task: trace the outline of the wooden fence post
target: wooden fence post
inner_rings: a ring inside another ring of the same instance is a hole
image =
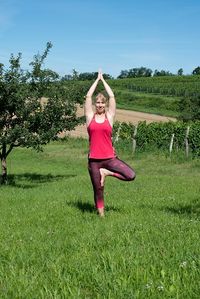
[[[170,154],[171,154],[172,151],[174,138],[175,134],[173,133],[171,138],[169,150]]]
[[[121,124],[120,122],[116,135],[116,139],[115,137],[114,143],[117,142],[118,142],[121,128]]]
[[[133,136],[133,153],[135,153],[136,147],[136,139],[135,138],[137,134],[137,129],[138,125],[135,125]]]
[[[188,125],[186,132],[185,140],[186,152],[186,157],[188,157],[189,153],[189,144],[188,139],[190,127]]]

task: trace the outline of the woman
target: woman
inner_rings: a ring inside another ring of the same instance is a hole
[[[133,169],[124,162],[117,158],[112,142],[112,130],[116,109],[116,104],[114,95],[112,90],[103,77],[102,72],[99,70],[97,78],[90,88],[86,96],[85,105],[85,112],[87,129],[89,137],[89,151],[88,168],[94,192],[94,199],[96,208],[100,216],[104,216],[104,183],[106,176],[112,176],[125,181],[130,181],[135,179],[135,173]],[[97,93],[95,105],[96,113],[93,112],[92,101],[92,97],[99,82],[101,80],[109,97],[107,112],[106,109],[106,97],[101,93]]]

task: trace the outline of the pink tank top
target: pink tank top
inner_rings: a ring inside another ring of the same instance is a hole
[[[97,123],[95,120],[95,114],[89,125],[87,129],[89,136],[89,158],[100,159],[104,159],[116,157],[114,148],[112,144],[112,128],[106,116],[105,119],[103,123]]]

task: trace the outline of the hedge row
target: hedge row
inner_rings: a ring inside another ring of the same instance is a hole
[[[136,140],[136,148],[143,149],[154,148],[161,149],[165,149],[169,148],[173,133],[174,134],[173,147],[181,149],[185,147],[186,133],[189,127],[188,141],[189,145],[189,150],[196,156],[200,156],[200,121],[186,123],[178,121],[176,122],[169,122],[163,123],[153,122],[148,124],[145,122],[139,122],[137,126],[131,123],[119,122],[115,122],[114,126],[113,135],[113,139],[115,143],[118,140]],[[134,133],[137,135],[134,138]]]

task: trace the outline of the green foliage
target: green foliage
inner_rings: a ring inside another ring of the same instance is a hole
[[[56,138],[58,133],[64,130],[72,130],[75,126],[83,121],[83,118],[77,118],[76,113],[76,104],[84,95],[86,91],[82,86],[73,82],[66,87],[59,81],[59,77],[57,73],[51,70],[42,68],[42,67],[52,45],[51,43],[47,43],[46,49],[42,55],[38,54],[30,64],[32,70],[24,71],[21,67],[21,54],[19,53],[17,57],[11,55],[9,68],[5,70],[2,64],[0,66],[0,156],[3,168],[3,176],[6,177],[6,158],[13,148],[18,146],[31,147],[37,150],[41,150],[42,146],[46,144],[51,140]]]
[[[118,75],[118,79],[130,78],[147,77],[151,77],[153,71],[150,69],[145,67],[141,67],[139,68],[134,68],[127,70],[122,70],[119,76]]]
[[[168,71],[162,70],[160,71],[156,69],[154,72],[153,76],[156,76],[154,77],[159,76],[173,76],[173,73],[172,73]]]
[[[200,120],[200,94],[196,96],[183,98],[179,103],[179,107],[180,113],[179,118],[183,120],[183,121]]]
[[[200,66],[199,66],[195,68],[192,73],[194,75],[200,75]]]
[[[74,68],[71,76],[71,74],[65,75],[61,78],[62,81],[75,80],[84,81],[91,80],[95,80],[97,78],[98,72],[90,72],[78,73]],[[112,76],[108,74],[104,74],[104,78],[107,80],[108,79],[112,79]]]
[[[194,154],[195,154],[200,157],[200,121],[193,123],[192,124],[190,128],[189,139],[189,143],[192,150]]]
[[[131,123],[122,122],[116,121],[113,126],[113,135],[115,138],[118,134],[120,138],[124,140],[131,140],[132,137],[134,132],[134,125]]]
[[[178,76],[182,76],[183,74],[183,68],[180,68],[177,73]]]
[[[137,127],[137,134],[135,138],[138,150],[161,149],[169,149],[170,142],[173,134],[174,134],[174,141],[173,146],[177,149],[185,149],[185,140],[187,127],[189,126],[189,134],[188,138],[189,146],[190,150],[194,156],[200,156],[200,121],[186,123],[179,121],[176,122],[167,122],[163,123],[153,122],[149,124],[145,122],[140,122]],[[116,140],[117,133],[120,140],[133,140],[133,133],[135,129],[135,125],[131,123],[124,123],[116,122],[114,126],[113,136],[113,140]]]

